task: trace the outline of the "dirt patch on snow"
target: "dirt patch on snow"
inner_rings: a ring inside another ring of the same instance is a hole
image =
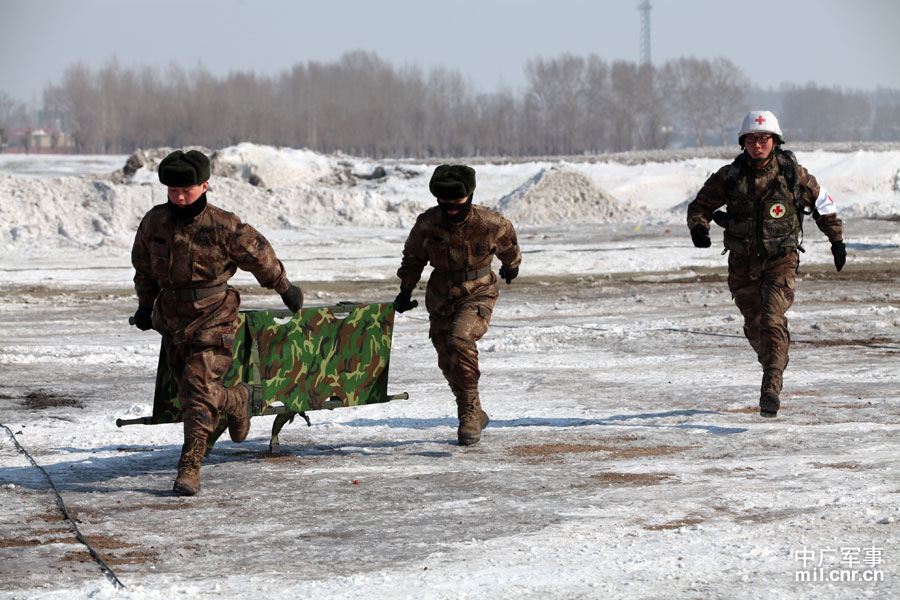
[[[26,408],[35,410],[59,407],[69,407],[84,408],[83,403],[76,399],[63,396],[58,396],[40,389],[36,391],[32,391],[27,394],[24,399],[24,404]]]
[[[135,544],[126,543],[110,536],[100,535],[95,535],[89,536],[85,535],[84,538],[87,543],[96,550],[112,550],[133,547]]]
[[[156,510],[164,511],[171,510],[181,510],[185,508],[185,502],[176,502],[178,503],[164,504],[160,503],[150,504],[139,504],[121,508],[122,512],[127,512],[145,509],[157,511]]]
[[[509,454],[520,457],[540,457],[557,456],[562,454],[594,452],[609,452],[615,450],[615,447],[606,445],[582,444],[555,443],[553,444],[548,444],[524,446],[520,446],[510,449]]]
[[[849,339],[845,340],[839,339],[807,340],[797,340],[797,343],[808,345],[815,347],[833,347],[838,346],[853,345],[875,347],[890,346],[900,349],[900,341],[884,336],[873,336],[868,338]]]
[[[160,553],[152,549],[136,549],[123,552],[115,552],[121,550],[135,548],[136,544],[126,542],[114,537],[102,535],[86,536],[84,538],[88,545],[100,554],[106,564],[111,566],[160,562]],[[63,562],[70,562],[87,563],[95,560],[86,549],[77,551],[68,552],[59,559]]]
[[[47,540],[29,539],[17,539],[0,539],[0,548],[25,547],[34,547],[44,545],[59,543],[64,543],[68,540],[64,540],[56,538],[52,538]]]
[[[120,554],[111,555],[104,558],[104,561],[110,566],[130,565],[134,564],[155,563],[161,562],[158,552],[138,550],[139,551],[131,551]]]
[[[595,453],[602,453],[604,455],[590,458],[598,460],[606,460],[625,459],[660,456],[677,453],[694,448],[694,446],[666,446],[632,447],[611,444],[567,443],[553,443],[549,444],[518,446],[510,449],[509,454],[517,457],[526,458],[528,463],[538,463],[562,460],[564,454]],[[629,436],[615,440],[618,441],[633,441],[637,438]]]
[[[756,413],[760,411],[759,407],[748,406],[744,408],[730,409],[720,409],[720,412],[726,413],[739,414],[747,414]]]
[[[809,509],[805,508],[798,508],[782,509],[766,511],[756,511],[748,509],[737,515],[735,520],[739,522],[766,523],[798,517],[802,517],[807,516]]]
[[[810,463],[814,468],[821,469],[825,468],[838,469],[858,469],[860,465],[853,463],[836,463],[832,464],[814,463]]]
[[[660,524],[654,525],[647,525],[643,526],[643,529],[652,531],[667,530],[676,530],[685,527],[691,527],[703,523],[704,519],[698,516],[689,516],[682,519],[675,520]]]
[[[626,459],[661,456],[678,453],[695,448],[697,446],[654,446],[650,447],[644,447],[624,449],[614,452],[610,459]]]
[[[100,519],[100,513],[96,511],[87,509],[76,509],[68,508],[69,516],[77,523],[92,522],[98,522]],[[57,522],[68,521],[61,511],[52,511],[43,513],[36,515],[32,518],[27,519],[28,522],[34,522],[39,520],[49,522]]]
[[[674,474],[670,473],[634,473],[612,472],[590,475],[591,482],[595,484],[612,486],[631,485],[645,486],[648,485],[655,485],[668,482],[674,479]]]

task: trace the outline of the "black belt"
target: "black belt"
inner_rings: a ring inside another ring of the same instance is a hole
[[[472,271],[460,270],[449,270],[441,271],[449,279],[453,282],[457,283],[474,280],[490,274],[492,270],[490,265]]]
[[[218,285],[204,288],[194,288],[172,289],[171,291],[178,301],[192,302],[227,291],[228,286],[226,282]]]

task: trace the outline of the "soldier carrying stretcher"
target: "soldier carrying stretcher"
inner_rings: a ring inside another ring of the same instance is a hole
[[[209,186],[210,161],[202,152],[192,150],[172,152],[161,161],[158,170],[159,181],[168,188],[168,202],[154,207],[145,215],[138,228],[132,251],[138,307],[132,321],[141,330],[155,329],[161,334],[168,365],[175,381],[184,424],[184,441],[173,491],[180,495],[194,495],[200,490],[200,469],[208,438],[218,426],[221,412],[226,415],[229,433],[233,441],[242,442],[249,432],[251,387],[243,382],[233,387],[223,388],[222,378],[232,363],[232,349],[238,322],[240,294],[226,283],[239,269],[251,272],[262,286],[276,291],[290,310],[296,312],[303,306],[302,290],[287,279],[285,268],[264,236],[233,214],[207,203],[206,193]]]

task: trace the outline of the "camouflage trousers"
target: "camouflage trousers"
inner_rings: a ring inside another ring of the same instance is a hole
[[[197,337],[185,343],[175,344],[165,335],[163,340],[170,370],[173,375],[177,389],[177,397],[182,410],[185,442],[198,441],[205,445],[208,437],[217,428],[222,410],[233,395],[239,403],[237,396],[241,393],[235,388],[224,388],[221,381],[233,361],[233,344],[236,323],[223,325],[200,331]]]
[[[431,314],[429,335],[438,355],[438,365],[457,399],[477,397],[480,374],[478,363],[477,343],[487,332],[496,297],[482,297],[475,300],[461,304],[454,312],[447,316]]]
[[[794,302],[795,280],[799,259],[795,252],[781,258],[764,258],[753,256],[743,256],[732,252],[729,257],[728,285],[736,304],[744,318],[744,333],[757,355],[759,361],[765,371],[778,370],[778,392],[780,388],[780,375],[788,364],[788,353],[790,338],[786,313]]]

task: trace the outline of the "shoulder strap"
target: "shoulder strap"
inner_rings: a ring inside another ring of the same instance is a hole
[[[799,164],[793,152],[777,146],[775,150],[776,159],[778,160],[779,166],[791,190],[795,209],[799,225],[800,234],[798,242],[798,251],[806,252],[802,245],[803,239],[803,222],[804,216],[812,213],[812,209],[806,210],[800,203]]]
[[[812,209],[805,210],[799,203],[801,192],[799,178],[799,164],[793,152],[776,148],[776,156],[779,160],[779,164],[794,197],[795,207],[800,215],[808,215],[812,213]]]
[[[740,176],[740,171],[745,159],[745,155],[743,152],[739,155],[738,155],[729,167],[726,179],[726,192],[730,195],[734,188]]]

